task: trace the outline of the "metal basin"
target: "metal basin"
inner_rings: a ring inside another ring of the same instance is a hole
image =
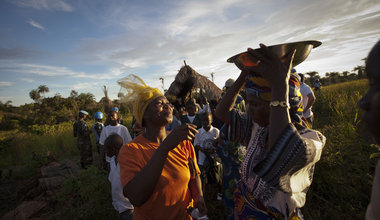
[[[301,42],[296,42],[280,44],[276,45],[268,46],[271,51],[278,55],[279,58],[282,59],[289,53],[295,49],[297,50],[294,56],[293,63],[293,67],[294,67],[303,62],[308,56],[313,48],[319,47],[322,43],[319,41],[299,41]],[[258,66],[257,60],[246,52],[244,52],[233,56],[228,59],[227,62],[234,63],[240,69],[245,66]],[[260,51],[263,49],[258,48],[254,50]]]

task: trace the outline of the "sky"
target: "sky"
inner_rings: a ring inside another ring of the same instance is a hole
[[[315,40],[321,41],[322,45],[312,50],[308,58],[296,67],[297,71],[303,73],[317,70],[322,77],[327,72],[351,71],[355,66],[364,64],[363,60],[371,48],[380,38],[380,1],[376,0],[290,0],[286,1],[274,0],[233,0],[210,0],[206,1],[172,0],[159,1],[132,0],[1,0],[0,5],[0,101],[4,103],[9,100],[16,106],[34,102],[29,96],[29,92],[41,85],[45,85],[51,90],[44,96],[51,97],[58,94],[67,98],[72,90],[82,93],[92,92],[98,102],[103,95],[103,85],[107,86],[110,99],[116,99],[120,88],[116,81],[131,74],[139,76],[150,86],[162,89],[168,89],[185,60],[194,70],[210,79],[213,71],[215,84],[222,89],[226,80],[230,78],[236,79],[240,73],[235,65],[225,62],[230,57],[249,48],[257,48],[260,43],[271,45],[296,41]]]

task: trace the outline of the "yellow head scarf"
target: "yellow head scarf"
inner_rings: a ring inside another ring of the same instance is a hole
[[[126,89],[126,93],[122,99],[122,101],[132,103],[133,107],[133,114],[138,122],[142,125],[142,121],[144,113],[147,107],[152,101],[158,97],[163,96],[163,95],[159,89],[150,87],[146,85],[142,79],[135,75],[132,74],[128,76],[117,81],[120,86]]]

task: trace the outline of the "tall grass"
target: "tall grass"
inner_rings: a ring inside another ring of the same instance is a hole
[[[117,219],[117,213],[112,206],[111,187],[107,177],[108,175],[106,171],[100,170],[91,165],[88,169],[80,171],[78,174],[67,179],[63,185],[63,190],[56,195],[58,203],[44,214],[51,219]]]
[[[313,107],[315,119],[313,128],[320,131],[326,136],[327,140],[320,162],[316,164],[314,179],[308,194],[306,204],[302,211],[307,219],[363,219],[366,208],[369,202],[374,170],[378,157],[372,158],[369,157],[379,150],[372,146],[375,142],[366,130],[360,118],[361,112],[357,106],[357,102],[368,88],[367,80],[358,80],[324,87],[316,95],[316,102]],[[49,151],[58,159],[79,157],[79,153],[76,147],[76,141],[72,133],[72,122],[67,122],[59,125],[49,126],[30,126],[28,134],[15,130],[0,133],[0,170],[12,166],[39,167],[32,158],[32,154],[44,156]],[[64,186],[62,193],[57,195],[57,206],[52,210],[48,210],[46,215],[50,216],[58,210],[59,216],[55,215],[55,219],[65,218],[90,219],[106,218],[111,216],[115,217],[110,198],[110,188],[106,174],[93,167],[67,180]],[[211,218],[222,215],[222,210],[217,202],[213,205],[211,200],[208,205],[211,213],[219,212],[220,215],[210,216]],[[132,116],[127,116],[123,118],[125,126],[130,127]]]
[[[55,158],[58,160],[76,155],[80,155],[76,147],[76,141],[73,135],[71,122],[66,122],[61,124],[52,126],[44,125],[42,126],[34,125],[29,128],[29,132],[21,132],[17,130],[2,132],[0,134],[0,157],[2,158],[0,161],[0,169],[5,169],[14,168],[13,177],[19,178],[17,177],[23,178],[26,176],[33,175],[38,168],[48,162],[48,157]]]
[[[316,101],[313,107],[313,111],[315,115],[314,129],[321,131],[327,137],[327,142],[323,152],[321,160],[316,166],[314,180],[308,195],[304,212],[306,219],[363,219],[364,217],[366,208],[369,202],[374,170],[377,159],[370,159],[370,155],[378,150],[370,145],[375,143],[366,130],[364,125],[360,119],[361,112],[357,105],[357,101],[361,98],[368,88],[367,80],[359,80],[329,86],[316,93]]]

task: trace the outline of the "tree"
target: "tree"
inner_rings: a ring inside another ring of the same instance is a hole
[[[353,71],[357,72],[358,76],[359,80],[360,79],[364,77],[364,74],[365,66],[361,65],[356,66],[353,70]]]
[[[349,71],[345,71],[341,73],[343,74],[340,76],[342,82],[349,80],[348,79]]]
[[[76,98],[78,97],[78,92],[74,90],[71,90],[70,97],[75,99]]]
[[[311,71],[313,72],[308,72],[304,74],[310,75],[308,76],[312,79],[318,75],[319,75],[319,73],[315,71]]]
[[[31,90],[29,94],[30,98],[36,102],[38,102],[40,100],[41,96],[39,92],[37,91],[39,90],[33,89],[35,90]]]
[[[49,92],[49,88],[45,85],[40,85],[38,88],[38,93],[42,94],[41,93],[43,94],[44,97],[45,93]]]
[[[329,75],[330,80],[331,78],[331,83],[337,83],[337,80],[340,75],[339,72],[330,72]],[[326,75],[327,77],[327,72]]]

